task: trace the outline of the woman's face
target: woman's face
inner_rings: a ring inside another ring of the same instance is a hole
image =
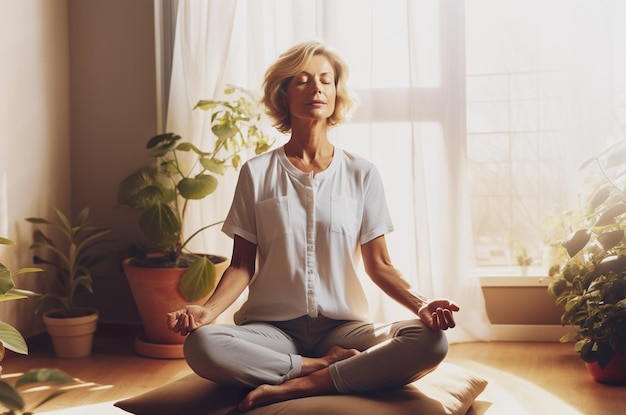
[[[329,60],[324,55],[314,55],[300,73],[295,75],[288,84],[287,91],[287,99],[292,122],[296,119],[313,120],[325,120],[331,116],[335,109],[336,94],[335,77],[334,69]]]

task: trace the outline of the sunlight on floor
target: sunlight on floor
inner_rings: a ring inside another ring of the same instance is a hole
[[[129,413],[116,407],[113,405],[115,401],[110,401],[97,404],[61,409],[45,412],[36,412],[39,413],[49,415],[125,415],[129,415]]]
[[[511,415],[584,415],[584,414],[544,389],[531,382],[487,365],[467,360],[463,360],[455,363],[479,374],[488,380],[489,384],[483,393],[479,395],[469,415],[498,415],[502,414]],[[514,395],[509,391],[515,391]]]
[[[104,385],[91,382],[85,382],[75,378],[74,383],[66,384],[36,384],[27,388],[19,389],[26,403],[27,409],[33,410],[37,413],[62,414],[102,415],[111,414],[121,414],[125,412],[113,407],[113,402],[109,402],[72,408],[66,408],[43,412],[37,409],[41,405],[49,399],[54,406],[54,397],[67,393],[85,393],[93,391],[99,391],[113,388],[113,385]],[[2,378],[15,378],[21,374],[9,374]]]

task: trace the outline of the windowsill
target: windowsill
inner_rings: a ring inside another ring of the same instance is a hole
[[[526,267],[514,266],[495,266],[491,267],[475,267],[473,274],[480,277],[486,276],[511,277],[546,277],[546,272],[542,266],[530,266]]]
[[[506,286],[510,287],[515,286],[521,286],[525,287],[534,286],[545,287],[549,285],[551,281],[543,267],[537,266],[532,266],[525,269],[518,266],[511,266],[509,267],[483,267],[474,269],[474,275],[479,277],[482,288],[483,287],[495,286],[500,287]]]

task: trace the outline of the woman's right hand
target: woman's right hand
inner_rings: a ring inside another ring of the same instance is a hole
[[[215,291],[204,306],[194,305],[189,305],[181,309],[167,314],[167,323],[170,330],[185,336],[202,326],[211,323],[239,298],[246,288],[255,272],[256,245],[235,234],[231,264],[221,277]]]
[[[184,308],[167,314],[167,323],[169,328],[175,332],[180,333],[182,337],[187,335],[198,328],[211,322],[208,310],[202,306],[194,305],[189,305]]]

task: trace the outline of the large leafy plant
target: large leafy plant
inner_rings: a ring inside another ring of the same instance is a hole
[[[34,242],[30,245],[30,249],[47,253],[49,256],[35,255],[33,259],[34,263],[46,267],[50,273],[54,275],[55,290],[41,296],[36,311],[40,311],[42,306],[49,301],[56,303],[62,309],[62,316],[69,317],[77,316],[81,311],[76,302],[76,295],[79,289],[85,289],[88,293],[93,293],[93,268],[107,257],[102,254],[94,254],[94,246],[104,241],[102,237],[112,230],[94,226],[89,222],[89,208],[85,208],[71,221],[59,210],[55,208],[56,220],[34,217],[26,218],[28,222],[38,226],[34,233]],[[57,233],[44,233],[40,227],[46,227]]]
[[[21,386],[34,383],[69,383],[75,381],[69,374],[57,369],[33,369],[21,375],[13,385],[4,380],[0,380],[0,404],[7,410],[0,413],[9,415],[20,414],[29,414],[33,412],[24,412],[26,405],[25,401],[19,390]],[[12,301],[38,295],[34,292],[15,288],[13,276],[21,273],[40,272],[42,268],[22,268],[12,273],[4,264],[0,262],[0,301]],[[28,348],[25,340],[19,331],[7,323],[0,321],[0,362],[4,357],[7,349],[19,354],[28,354]],[[33,409],[65,392],[57,389],[32,408]],[[0,245],[16,245],[13,241],[0,236]],[[2,372],[2,367],[0,367],[0,375]]]
[[[549,286],[549,291],[564,308],[562,324],[572,326],[572,331],[562,338],[563,342],[575,340],[575,349],[586,362],[597,362],[602,367],[606,366],[617,350],[626,350],[626,243],[625,239],[626,221],[626,140],[619,140],[614,142],[602,152],[584,162],[580,169],[588,174],[581,190],[581,210],[573,216],[571,211],[565,212],[576,227],[563,244],[568,254],[568,259],[550,268],[550,275],[553,280]]]
[[[180,287],[181,292],[188,301],[194,301],[208,294],[215,284],[215,267],[208,256],[191,252],[186,248],[189,241],[204,230],[221,222],[201,226],[188,236],[184,234],[186,214],[190,202],[204,199],[215,191],[218,185],[218,178],[229,169],[238,169],[242,164],[244,155],[251,149],[256,155],[266,151],[272,146],[272,141],[262,126],[261,112],[252,96],[246,90],[230,86],[224,90],[229,100],[200,100],[194,108],[210,112],[211,130],[215,137],[215,142],[209,150],[202,149],[175,133],[160,134],[151,138],[147,143],[148,155],[154,159],[153,163],[128,176],[120,183],[118,191],[118,204],[140,210],[139,227],[151,243],[151,247],[137,251],[133,264],[141,266],[187,268],[183,276]]]

